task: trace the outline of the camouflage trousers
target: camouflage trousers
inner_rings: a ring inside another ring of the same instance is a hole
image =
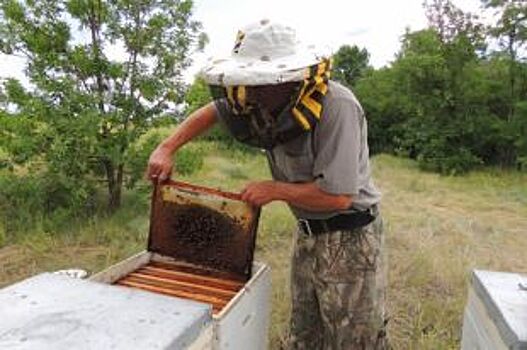
[[[337,231],[309,237],[299,230],[296,232],[293,251],[291,284],[292,300],[292,308],[289,349],[332,349],[336,350],[347,349],[387,349],[384,312],[384,293],[385,275],[384,270],[382,220],[379,214],[373,222],[361,228],[349,231]]]

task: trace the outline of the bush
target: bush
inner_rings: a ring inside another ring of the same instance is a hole
[[[440,145],[432,142],[423,148],[417,159],[421,169],[437,172],[446,175],[461,175],[466,173],[475,167],[482,164],[481,160],[470,152],[467,148],[462,147],[455,149],[450,145],[444,144]]]
[[[47,173],[42,173],[23,176],[17,176],[11,173],[2,173],[0,177],[0,218],[3,223],[4,237],[13,232],[26,231],[41,223],[44,228],[50,229],[67,223],[72,217],[87,216],[93,214],[95,208],[93,204],[94,190],[89,184],[85,183],[81,185],[59,174]]]
[[[200,170],[203,164],[203,161],[205,154],[203,147],[200,147],[200,143],[196,142],[187,145],[182,149],[178,151],[175,160],[175,170],[178,174],[185,175],[191,175],[196,172]]]

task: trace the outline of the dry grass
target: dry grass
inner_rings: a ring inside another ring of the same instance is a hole
[[[122,213],[112,218],[99,218],[86,222],[81,225],[73,225],[67,231],[55,234],[39,230],[23,236],[16,243],[0,249],[0,287],[42,272],[70,268],[83,268],[90,272],[96,272],[145,248],[148,229],[147,215],[141,215],[134,218],[132,211]]]
[[[389,328],[391,341],[395,349],[453,349],[459,347],[462,316],[470,270],[474,268],[496,270],[527,272],[527,175],[502,173],[487,171],[460,178],[442,177],[421,172],[411,162],[387,156],[379,156],[374,161],[375,178],[384,195],[382,210],[386,226],[389,280],[388,295],[388,308],[391,319]],[[124,210],[115,218],[97,220],[76,228],[65,234],[55,235],[38,232],[21,241],[0,250],[0,286],[42,271],[75,266],[96,271],[144,248],[148,224],[147,209]],[[263,210],[260,223],[256,258],[272,266],[273,282],[271,333],[271,349],[279,349],[287,335],[289,307],[288,282],[291,235],[295,222],[283,203],[273,203]],[[269,178],[265,159],[257,155],[235,153],[210,156],[201,172],[191,178],[184,179],[233,191],[239,190],[246,181]]]
[[[462,317],[469,274],[473,268],[506,271],[527,272],[527,234],[527,175],[483,172],[464,177],[452,178],[419,172],[411,162],[385,156],[375,159],[375,173],[377,181],[384,193],[383,212],[387,225],[387,250],[389,259],[389,274],[388,307],[391,318],[390,331],[391,341],[396,349],[443,349],[458,348],[461,335]]]

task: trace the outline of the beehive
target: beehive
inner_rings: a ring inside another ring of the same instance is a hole
[[[524,288],[526,277],[515,273],[498,272],[475,270],[472,274],[467,303],[465,308],[461,349],[466,350],[486,350],[527,349],[527,292]]]
[[[151,222],[147,250],[121,262],[91,277],[95,281],[210,305],[213,313],[213,349],[266,349],[270,307],[270,269],[264,264],[253,262],[253,256],[259,212],[240,200],[239,195],[172,181],[155,188],[152,201]]]
[[[211,346],[203,349],[226,350],[250,349],[259,350],[266,350],[268,342],[267,336],[269,325],[271,285],[270,269],[264,264],[254,261],[250,279],[246,282],[241,283],[221,275],[219,276],[206,270],[196,275],[195,268],[176,261],[172,258],[148,251],[144,251],[118,263],[90,277],[91,281],[113,285],[114,288],[135,290],[153,295],[170,296],[180,301],[188,300],[191,305],[195,303],[209,305],[213,311],[212,320],[213,337]],[[133,286],[123,286],[118,282],[128,279],[134,272],[155,271],[159,275],[177,275],[177,281],[182,282],[181,276],[194,287],[200,288],[200,292],[188,289],[184,292],[178,285],[176,292],[171,288],[166,288],[166,281],[152,287],[146,283],[140,283]],[[214,282],[221,284],[221,290],[240,289],[227,301],[225,297],[215,304],[216,300],[204,300],[203,296],[210,299],[210,294],[201,292],[204,285],[207,289],[214,286]]]

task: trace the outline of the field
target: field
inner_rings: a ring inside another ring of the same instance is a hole
[[[381,154],[373,159],[375,180],[383,193],[382,211],[386,230],[386,252],[388,259],[388,291],[389,335],[394,349],[454,349],[459,347],[463,309],[471,270],[475,268],[527,273],[527,174],[501,172],[493,169],[473,173],[464,177],[444,177],[419,171],[413,162]],[[31,233],[17,236],[0,249],[0,287],[40,272],[78,266],[93,273],[144,248],[148,230],[148,186],[144,183],[141,190],[126,194],[124,207],[113,217],[96,217],[86,222],[77,222],[54,232],[38,227]],[[273,302],[271,332],[271,349],[280,349],[287,336],[289,306],[288,301],[288,274],[291,234],[296,224],[284,203],[274,203],[263,209],[257,244],[257,259],[270,264],[273,272]],[[195,175],[181,179],[237,192],[249,180],[267,179],[269,175],[264,157],[237,151],[213,151],[209,150],[203,168]]]

